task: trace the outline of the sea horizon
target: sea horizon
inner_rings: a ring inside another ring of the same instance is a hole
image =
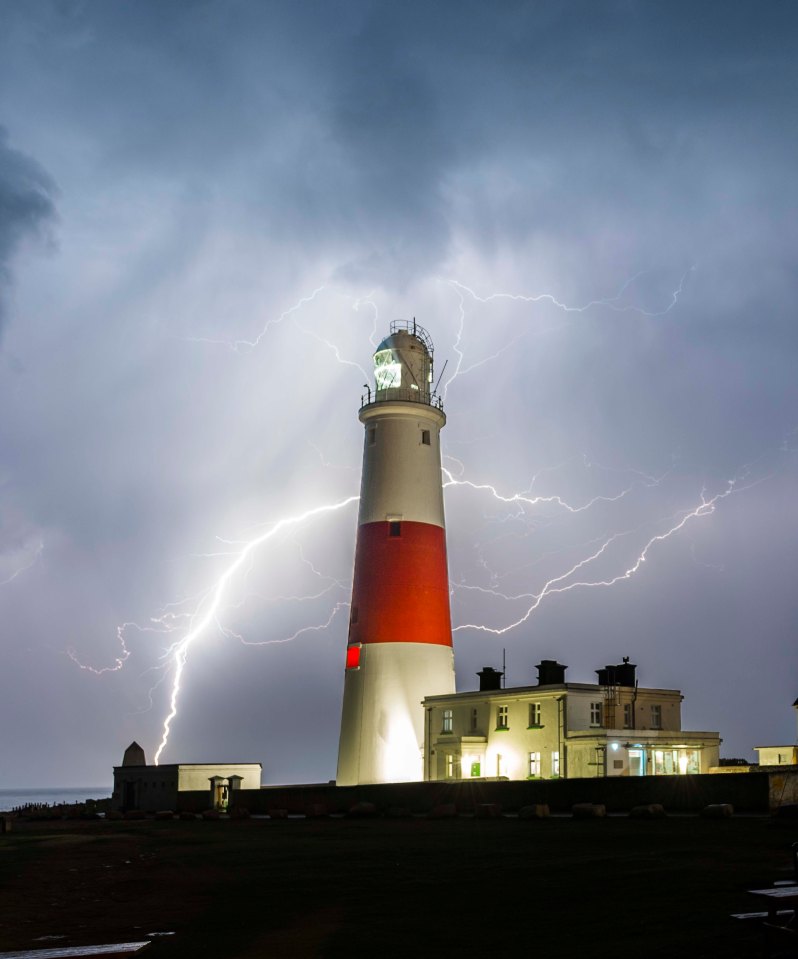
[[[81,803],[88,799],[101,799],[110,798],[113,788],[109,786],[79,786],[77,787],[36,787],[0,788],[0,812],[8,812],[18,807],[32,804],[52,806],[56,805]]]

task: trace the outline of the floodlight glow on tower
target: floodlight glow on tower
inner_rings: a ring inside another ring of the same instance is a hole
[[[368,386],[358,415],[365,428],[362,477],[337,776],[338,785],[421,780],[423,776],[423,697],[455,692],[439,434],[446,421],[441,401],[433,392],[433,345],[427,333],[414,322],[395,321],[374,354],[375,390]]]

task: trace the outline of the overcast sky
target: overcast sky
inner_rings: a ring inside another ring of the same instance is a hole
[[[176,675],[168,648],[203,621],[217,583],[248,542],[291,518],[249,555],[222,595],[218,615],[188,646],[173,723],[160,761],[260,760],[268,783],[334,778],[357,507],[354,503],[294,523],[304,512],[358,495],[362,434],[357,412],[373,349],[393,319],[416,317],[432,336],[445,401],[444,464],[454,478],[490,489],[451,484],[445,491],[454,626],[458,687],[475,688],[475,670],[507,660],[508,685],[532,684],[540,658],[558,658],[572,681],[593,682],[596,668],[630,655],[642,685],[682,689],[684,728],[721,731],[722,755],[755,757],[753,746],[794,742],[798,668],[798,323],[798,112],[797,9],[792,2],[320,2],[24,0],[0,10],[0,729],[0,786],[107,785],[127,743],[136,738],[151,760],[162,738]]]

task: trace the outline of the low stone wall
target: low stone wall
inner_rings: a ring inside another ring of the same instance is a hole
[[[798,804],[798,767],[774,766],[770,767],[760,767],[769,777],[769,797],[770,807],[772,811],[781,806]]]
[[[440,806],[454,804],[460,812],[471,813],[478,804],[497,804],[505,811],[515,811],[525,806],[547,804],[553,812],[569,812],[576,803],[604,804],[608,812],[628,812],[635,806],[660,804],[669,812],[697,812],[707,805],[730,803],[736,812],[766,812],[773,807],[769,773],[758,772],[736,776],[717,774],[684,776],[518,781],[477,781],[425,782],[342,787],[329,784],[264,787],[259,790],[242,790],[233,794],[233,803],[255,814],[265,814],[271,809],[285,809],[289,814],[314,813],[344,813],[357,803],[371,803],[381,812],[405,810],[414,813],[423,813]],[[179,793],[179,809],[198,812],[208,807],[208,793],[204,791]]]

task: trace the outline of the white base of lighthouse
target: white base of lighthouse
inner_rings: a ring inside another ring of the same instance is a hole
[[[365,643],[360,649],[359,667],[346,669],[337,777],[337,785],[423,781],[424,710],[420,704],[426,696],[455,693],[453,649],[436,643],[397,643]]]

